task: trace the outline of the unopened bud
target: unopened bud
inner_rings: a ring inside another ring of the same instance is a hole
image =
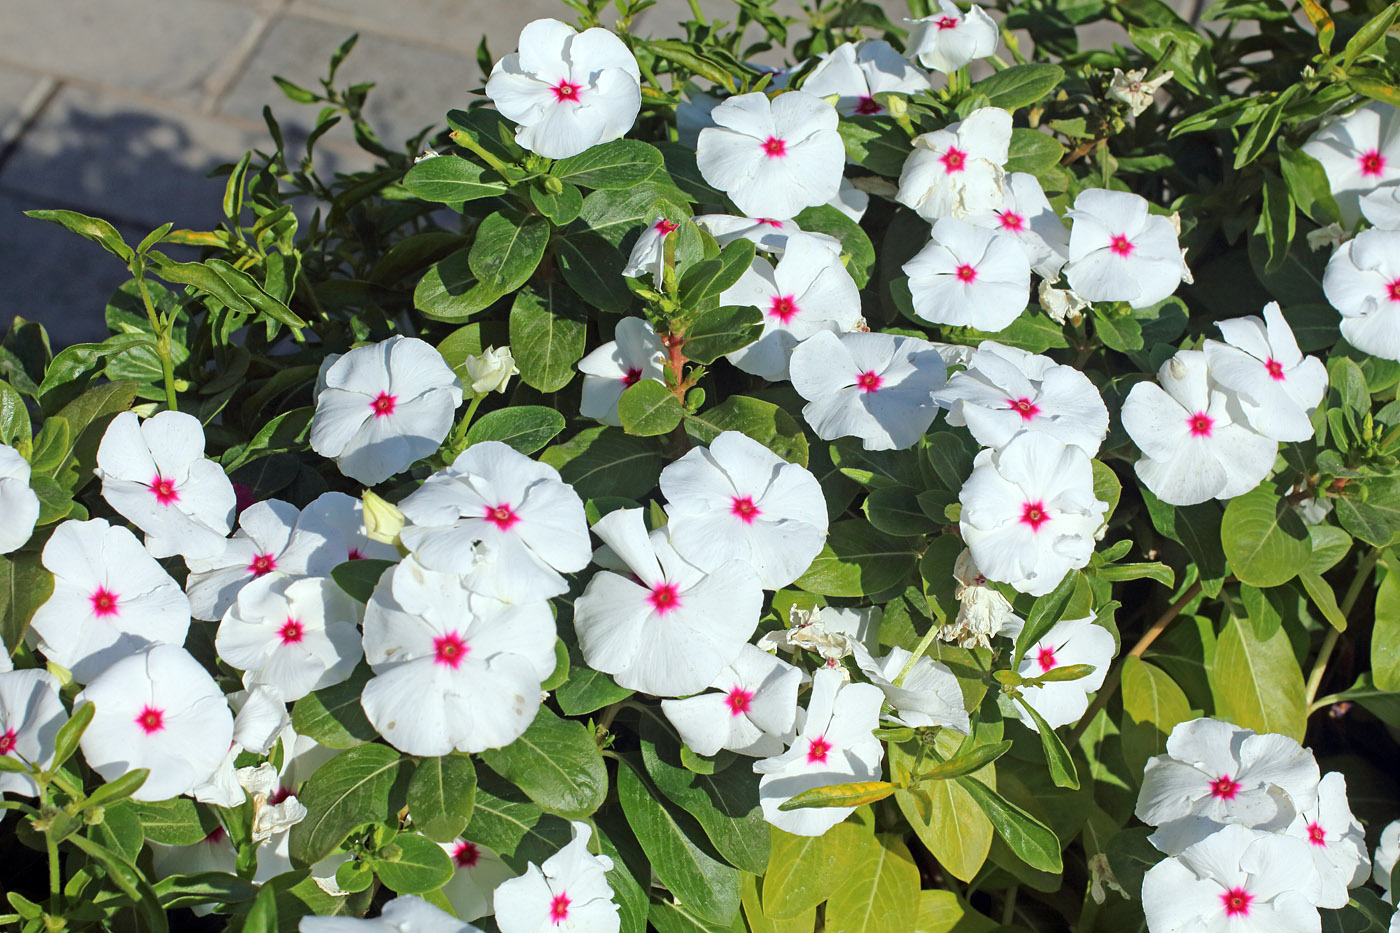
[[[396,506],[369,490],[365,490],[362,495],[363,507],[363,519],[367,537],[374,541],[399,546],[399,536],[405,524],[405,516]]]
[[[492,391],[504,392],[511,377],[519,373],[509,346],[499,348],[489,347],[479,356],[468,356],[464,363],[470,382],[471,395],[485,395]]]

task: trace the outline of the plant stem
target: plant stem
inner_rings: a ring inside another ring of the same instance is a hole
[[[1339,639],[1340,631],[1334,628],[1329,628],[1307,680],[1305,699],[1309,714],[1314,711],[1312,707],[1324,675],[1326,667]],[[1381,554],[1380,548],[1373,548],[1361,560],[1339,608],[1343,617],[1348,617],[1353,609]]]
[[[1003,926],[1010,926],[1014,918],[1017,897],[1019,886],[1014,884],[1007,889],[1003,905],[1001,921]]]
[[[447,443],[448,449],[454,452],[459,452],[478,408],[487,395],[483,394],[472,397],[466,413],[454,429]]]
[[[166,394],[166,401],[169,411],[179,411],[174,381],[173,364],[171,355],[170,334],[173,321],[163,325],[156,312],[144,279],[143,271],[139,266],[133,270],[151,326],[157,338],[157,352],[161,362],[163,378]]]

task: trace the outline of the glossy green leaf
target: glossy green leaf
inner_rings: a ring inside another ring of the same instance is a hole
[[[1229,568],[1240,581],[1259,587],[1279,586],[1294,577],[1308,562],[1311,546],[1306,526],[1294,510],[1274,492],[1267,482],[1249,492],[1230,500],[1226,508],[1221,528],[1221,542]]]
[[[383,745],[365,744],[346,750],[316,770],[300,789],[298,799],[307,809],[307,816],[291,830],[290,851],[293,858],[307,864],[315,863],[335,850],[352,830],[363,824],[387,820],[392,816],[390,798],[402,761],[398,752]]]
[[[678,425],[685,413],[681,400],[662,383],[646,378],[630,386],[623,392],[618,404],[618,415],[624,430],[629,434],[641,436],[654,436],[668,433]]]
[[[1209,675],[1217,716],[1261,733],[1276,732],[1302,741],[1306,723],[1306,707],[1303,675],[1286,632],[1279,628],[1267,639],[1258,638],[1253,626],[1236,617],[1230,617],[1220,636]]]
[[[829,928],[854,933],[904,933],[913,929],[919,907],[920,871],[908,849],[897,836],[881,834],[859,849],[843,880],[828,900],[825,915]]]
[[[1032,705],[1019,698],[1017,704],[1030,715],[1038,731],[1051,778],[1056,786],[1076,791],[1080,785],[1077,770],[1069,751],[1055,731]]]
[[[687,327],[683,349],[686,360],[709,365],[720,357],[743,348],[757,340],[763,329],[763,320],[761,312],[752,306],[723,306],[702,311]]]
[[[638,140],[620,139],[592,147],[580,154],[556,161],[549,170],[552,177],[586,188],[601,189],[628,189],[647,181],[663,167],[662,153],[653,146]]]
[[[575,366],[584,354],[588,313],[581,301],[569,290],[551,281],[523,289],[515,295],[509,319],[510,347],[523,382],[545,393],[558,391],[570,382],[575,372]]]
[[[968,793],[987,816],[995,831],[1007,844],[1014,853],[1031,867],[1045,872],[1058,873],[1063,869],[1059,841],[1051,830],[1024,810],[1011,803],[972,775],[955,779],[958,786]]]
[[[436,842],[451,842],[460,835],[471,817],[476,791],[476,774],[470,756],[457,754],[421,759],[414,771],[407,788],[407,803],[414,828]]]
[[[404,188],[417,197],[433,202],[456,203],[504,194],[508,187],[491,170],[458,156],[445,154],[418,162],[406,173],[403,180]]]
[[[564,429],[566,422],[564,416],[558,411],[547,406],[521,405],[496,410],[479,417],[470,427],[467,434],[467,445],[488,441],[503,442],[522,454],[529,455],[543,448]]]
[[[547,812],[571,819],[580,819],[592,813],[604,802],[608,787],[607,771],[592,735],[583,723],[559,718],[547,708],[542,707],[529,728],[508,747],[483,752],[481,758],[493,770],[514,783]]]
[[[453,877],[455,869],[451,858],[437,842],[416,833],[399,833],[388,846],[393,852],[393,858],[385,858],[382,849],[368,860],[380,880],[387,888],[399,894],[424,894],[438,889]]]

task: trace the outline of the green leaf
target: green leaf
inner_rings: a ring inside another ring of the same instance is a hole
[[[139,915],[146,929],[158,933],[168,930],[166,918],[155,893],[138,870],[129,862],[116,853],[78,834],[68,836],[67,841],[101,864],[106,871],[107,879],[135,903]]]
[[[1184,692],[1164,671],[1134,656],[1129,656],[1122,662],[1121,693],[1123,704],[1122,737],[1123,756],[1131,773],[1140,774],[1151,757],[1165,752],[1166,740],[1176,725],[1191,718],[1191,707]]]
[[[279,933],[279,918],[276,897],[276,889],[269,885],[262,888],[258,893],[243,923],[242,933]]]
[[[1280,626],[1266,639],[1259,638],[1253,625],[1233,616],[1227,622],[1217,644],[1213,663],[1209,667],[1210,682],[1217,716],[1261,733],[1276,732],[1301,741],[1306,727],[1306,705],[1303,675],[1286,632]]]
[[[831,205],[820,205],[803,209],[794,219],[802,231],[826,234],[835,238],[841,243],[843,258],[848,258],[846,268],[859,288],[864,288],[868,282],[877,257],[873,244],[861,225]]]
[[[548,173],[553,177],[578,186],[595,189],[628,189],[647,181],[661,169],[663,164],[662,154],[653,146],[639,140],[619,139],[593,147],[579,154],[554,162]]]
[[[470,819],[476,793],[476,774],[469,755],[450,754],[445,756],[422,759],[415,770],[407,788],[407,805],[415,828],[429,838],[438,842],[452,842],[460,835]]]
[[[1220,532],[1222,510],[1216,503],[1211,502],[1185,507],[1172,506],[1162,502],[1148,490],[1140,486],[1139,490],[1147,507],[1149,517],[1158,532],[1181,544],[1198,567],[1204,593],[1212,598],[1218,596],[1227,572]]]
[[[896,785],[883,781],[868,781],[827,785],[807,790],[797,794],[780,804],[778,809],[784,811],[807,808],[856,807],[876,802],[890,796],[898,789]]]
[[[757,340],[763,329],[762,313],[756,307],[731,305],[708,309],[696,316],[686,329],[683,351],[686,358],[693,362],[709,365],[720,357],[743,348]]]
[[[1051,593],[1038,597],[1026,619],[1026,623],[1017,637],[1012,657],[1014,662],[1019,662],[1029,648],[1037,643],[1060,619],[1067,606],[1071,605],[1077,590],[1088,585],[1081,571],[1069,571]]]
[[[969,90],[969,94],[981,94],[986,96],[990,105],[1010,111],[1038,102],[1049,94],[1064,79],[1064,70],[1057,65],[1043,64],[1022,64],[1008,67],[974,83]]]
[[[559,845],[568,840],[570,831],[567,821],[545,814],[540,807],[526,797],[520,789],[489,770],[479,770],[475,802],[471,819],[463,834],[463,838],[493,850],[517,870],[522,870],[531,853],[542,848],[546,856],[559,846],[552,841],[557,833],[560,837]]]
[[[1347,43],[1344,49],[1342,71],[1349,70],[1356,59],[1378,43],[1383,42],[1388,31],[1394,23],[1400,8],[1393,3],[1387,5],[1381,12],[1365,23]]]
[[[48,767],[53,770],[62,766],[78,749],[82,735],[90,725],[95,713],[95,705],[91,702],[85,702],[73,711],[71,718],[61,726],[55,737],[52,764]]]
[[[469,249],[459,250],[432,264],[416,286],[413,297],[414,307],[431,319],[447,322],[460,322],[492,304],[504,294],[504,290],[479,282],[471,269]]]
[[[264,316],[297,330],[307,327],[306,322],[296,315],[282,302],[269,294],[250,276],[226,262],[218,259],[209,259],[202,263],[182,263],[172,261],[153,251],[150,256],[157,260],[151,267],[152,272],[168,282],[192,286],[206,293],[235,311],[253,316]]]
[[[919,905],[920,872],[907,847],[896,835],[881,834],[858,850],[858,857],[852,859],[844,878],[829,899],[825,913],[828,929],[852,933],[907,933],[914,928]]]
[[[416,197],[433,202],[456,203],[505,194],[507,186],[495,173],[466,159],[453,155],[440,155],[417,163],[404,175],[403,186]]]
[[[999,929],[997,925],[974,910],[953,891],[937,889],[919,891],[919,911],[913,933],[990,933]]]
[[[795,917],[784,920],[775,919],[764,913],[761,896],[758,885],[759,879],[745,872],[742,882],[742,909],[749,933],[811,933],[816,927],[815,907]]]
[[[1017,698],[1019,705],[1028,712],[1035,724],[1041,740],[1042,749],[1046,759],[1051,779],[1056,787],[1078,790],[1080,784],[1076,768],[1069,751],[1054,730],[1037,710],[1023,699]]]
[[[509,336],[512,353],[524,382],[544,393],[556,392],[570,382],[575,372],[575,365],[584,355],[588,313],[573,291],[551,282],[521,289],[516,295],[509,316]]]
[[[936,780],[896,793],[895,800],[904,816],[921,841],[942,867],[959,880],[968,881],[975,877],[987,859],[994,833],[991,821],[964,787],[956,780]],[[891,777],[894,782],[909,785],[923,768],[918,755],[919,742],[909,742],[890,746]],[[935,740],[935,747],[941,754],[950,755],[958,748],[961,738],[944,730]],[[995,782],[995,772],[989,763],[975,773],[985,781]]]
[[[115,228],[105,220],[66,210],[31,210],[24,213],[28,217],[58,224],[75,233],[98,244],[125,264],[129,264],[134,256],[133,250],[128,246]]]
[[[542,217],[511,214],[498,211],[487,216],[477,228],[475,239],[468,255],[469,268],[481,286],[501,294],[513,291],[523,285],[535,271],[541,260],[550,235],[550,223]]]
[[[633,691],[619,686],[607,675],[588,667],[579,658],[578,663],[572,664],[567,681],[557,689],[555,696],[562,712],[569,716],[585,715],[631,696]]]
[[[771,827],[772,848],[768,869],[763,878],[762,912],[768,917],[777,920],[791,919],[811,910],[831,896],[841,884],[862,848],[871,844],[870,829],[852,822],[843,822],[819,836],[796,836]]]
[[[1010,740],[977,746],[965,753],[951,757],[943,761],[934,761],[931,766],[925,765],[910,775],[911,787],[934,781],[945,781],[982,770],[1006,753],[1012,746]]]
[[[794,417],[773,403],[735,394],[716,406],[685,418],[686,433],[695,443],[708,444],[721,433],[730,430],[739,431],[762,444],[784,459],[802,466],[807,466],[809,451],[807,439]]]
[[[1293,201],[1300,210],[1320,226],[1340,220],[1341,216],[1324,169],[1318,161],[1300,149],[1292,149],[1280,138],[1278,146],[1281,172]]]
[[[16,446],[32,437],[32,428],[30,418],[22,396],[6,382],[0,380],[0,442],[9,446]]]
[[[392,859],[385,858],[378,852],[368,860],[375,873],[387,888],[399,894],[425,894],[438,889],[453,877],[455,869],[451,858],[437,842],[416,833],[399,833],[386,848],[398,850]]]
[[[1351,496],[1334,499],[1337,518],[1343,528],[1362,541],[1377,547],[1386,547],[1400,535],[1400,476],[1367,477],[1363,482],[1365,499]]]
[[[692,310],[699,309],[705,301],[719,298],[724,291],[734,285],[750,267],[754,261],[755,243],[740,237],[723,248],[718,257],[700,261],[691,266],[680,276],[677,299],[682,307]]]
[[[1371,654],[1372,674],[1376,688],[1391,692],[1400,692],[1400,573],[1387,569],[1378,586],[1375,605],[1375,624],[1371,640]]]
[[[859,519],[850,519],[832,523],[826,545],[807,570],[792,585],[811,593],[828,596],[855,597],[881,592],[899,583],[912,573],[917,563],[920,539],[891,537],[875,529],[869,522]]]
[[[49,599],[54,589],[54,577],[42,564],[38,552],[17,552],[0,558],[0,639],[8,651],[13,652],[22,644],[34,612]]]
[[[155,883],[152,887],[162,907],[169,910],[210,903],[235,905],[252,900],[258,895],[259,886],[222,871],[209,871],[192,874],[181,874],[168,876]]]
[[[1331,626],[1338,631],[1345,631],[1348,621],[1341,611],[1332,588],[1321,575],[1309,568],[1299,572],[1298,580],[1311,600]]]
[[[619,766],[617,774],[619,800],[629,823],[658,878],[676,898],[703,919],[721,923],[727,922],[737,914],[740,902],[740,871],[711,857],[696,844],[678,816],[664,806],[630,764],[625,762]]]
[[[1009,150],[1009,157],[1005,167],[1006,172],[1023,172],[1037,176],[1059,165],[1065,154],[1065,149],[1053,136],[1037,130],[1026,128],[1013,128]]]
[[[968,793],[987,816],[996,832],[1017,856],[1032,868],[1051,873],[1060,873],[1063,867],[1059,841],[1051,830],[1024,810],[1011,803],[973,776],[955,778],[957,784]]]
[[[180,846],[192,845],[205,839],[219,824],[214,815],[191,799],[178,797],[163,801],[153,802],[133,801],[132,806],[140,820],[144,834],[151,841],[167,845]]]
[[[348,749],[318,768],[302,786],[297,798],[307,809],[307,816],[291,829],[290,850],[291,858],[306,864],[313,864],[335,851],[350,832],[359,826],[389,819],[392,815],[390,798],[402,761],[398,752],[383,745],[365,744]]]
[[[345,749],[378,739],[378,732],[368,720],[360,701],[364,686],[374,674],[363,662],[352,673],[349,679],[341,683],[314,691],[294,703],[292,714],[292,724],[297,733],[308,737],[329,748]]]
[[[643,379],[624,390],[618,404],[618,415],[624,430],[629,434],[641,436],[654,436],[668,433],[679,424],[684,415],[684,408],[680,399],[664,384],[651,379]]]
[[[1141,323],[1133,316],[1103,309],[1101,305],[1094,305],[1091,309],[1096,333],[1106,347],[1126,353],[1143,349],[1144,344]]]
[[[539,460],[559,470],[563,480],[574,488],[585,499],[619,497],[638,500],[655,487],[663,464],[660,448],[655,441],[629,435],[617,427],[594,427],[585,429],[566,441],[552,446],[541,452]]]
[[[565,428],[565,418],[559,411],[545,406],[522,405],[495,410],[483,416],[472,424],[467,433],[468,445],[490,440],[504,442],[521,454],[530,455],[543,448]]]
[[[592,735],[583,723],[561,719],[543,706],[529,728],[512,744],[504,748],[485,751],[481,755],[482,760],[497,773],[514,783],[547,812],[571,819],[580,819],[593,813],[604,802],[608,787],[607,771]]]
[[[354,559],[340,563],[331,570],[332,579],[345,593],[362,603],[368,603],[377,585],[386,572],[396,566],[395,562],[379,559]]]
[[[1311,546],[1306,526],[1295,510],[1277,495],[1268,483],[1262,483],[1253,490],[1230,501],[1226,507],[1221,528],[1221,541],[1228,566],[1239,580],[1262,588],[1281,585],[1294,577],[1308,562]]]
[[[1267,147],[1278,130],[1282,119],[1283,110],[1295,94],[1303,88],[1300,84],[1292,84],[1277,94],[1258,120],[1251,125],[1236,151],[1233,167],[1238,170],[1258,158]]]
[[[83,803],[84,809],[99,807],[107,807],[127,799],[144,784],[149,774],[149,769],[137,768],[96,788]]]
[[[529,187],[529,196],[536,209],[558,227],[569,224],[579,216],[583,202],[583,195],[575,185],[563,184],[557,193],[550,190],[547,182],[537,179]]]

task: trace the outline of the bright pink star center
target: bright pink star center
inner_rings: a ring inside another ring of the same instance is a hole
[[[786,142],[781,138],[770,136],[762,143],[762,149],[765,155],[769,158],[780,158],[786,156]]]
[[[825,764],[832,746],[822,735],[810,741],[806,757],[809,764]]]
[[[1279,381],[1285,381],[1286,377],[1282,365],[1274,359],[1270,358],[1265,362],[1266,369],[1272,380]]]
[[[148,486],[160,505],[166,506],[178,501],[180,497],[173,479],[161,477],[158,472]]]
[[[793,295],[775,296],[771,298],[768,312],[769,316],[777,318],[781,323],[786,324],[800,310]]]
[[[1228,801],[1233,800],[1241,789],[1241,784],[1228,775],[1221,775],[1209,783],[1211,796],[1215,798]]]
[[[937,28],[941,30],[947,30],[956,28],[959,24],[959,20],[953,17],[945,16],[936,21]]]
[[[761,513],[760,509],[756,506],[750,496],[737,497],[732,497],[731,508],[731,513],[736,516],[746,524],[751,524]]]
[[[728,694],[725,701],[729,708],[733,717],[749,712],[754,692],[745,690],[736,685]]]
[[[880,113],[884,110],[879,103],[875,101],[873,97],[868,95],[860,97],[854,109],[855,113],[861,115],[872,115]]]
[[[1220,895],[1226,914],[1231,917],[1248,915],[1253,896],[1242,887],[1237,886],[1225,892]]]
[[[275,570],[277,566],[276,560],[274,555],[270,553],[256,555],[250,563],[247,570],[255,577],[261,577]]]
[[[867,393],[872,393],[877,391],[881,388],[883,381],[883,377],[873,371],[867,371],[857,375],[857,386],[863,391]]]
[[[204,843],[215,844],[222,843],[227,836],[227,832],[223,826],[217,826],[207,834],[203,841]]]
[[[1387,295],[1390,301],[1400,302],[1400,277],[1387,284]]]
[[[966,161],[966,152],[950,146],[940,159],[945,168],[945,172],[950,174],[960,172],[964,170]]]
[[[962,264],[957,267],[955,274],[958,280],[966,284],[972,283],[977,278],[977,270],[969,264]]]
[[[1040,411],[1039,407],[1030,399],[1025,397],[1018,399],[1007,399],[1010,409],[1016,411],[1025,422],[1033,420]]]
[[[470,868],[476,865],[480,857],[480,851],[476,845],[466,840],[458,843],[452,854],[452,858],[456,866],[462,868]]]
[[[279,638],[284,645],[298,644],[302,641],[304,634],[304,627],[300,621],[292,617],[288,617],[278,631]]]
[[[639,367],[630,367],[621,380],[624,385],[629,387],[640,381],[642,374],[642,369]]]
[[[1121,257],[1126,257],[1132,254],[1136,246],[1123,234],[1117,234],[1112,237],[1109,246],[1110,250],[1115,254]]]
[[[90,600],[95,614],[100,618],[112,616],[118,613],[119,596],[104,587],[100,587],[91,595]]]
[[[1385,157],[1377,150],[1370,150],[1359,157],[1359,162],[1363,176],[1378,176],[1383,172],[1386,162]]]
[[[364,559],[363,553],[356,547],[351,547],[347,556],[347,560],[359,560]]]
[[[664,218],[657,221],[654,226],[654,230],[663,236],[667,235],[679,228],[677,223]]]
[[[1041,526],[1050,519],[1041,500],[1023,503],[1023,511],[1020,521],[1024,524],[1029,525],[1033,532],[1037,532]]]
[[[1042,672],[1047,672],[1057,666],[1058,662],[1056,658],[1053,646],[1040,646],[1037,650],[1037,656],[1036,661]]]
[[[754,218],[759,224],[769,226],[778,229],[783,229],[784,225],[782,221],[769,218]]]
[[[16,731],[12,728],[6,731],[3,735],[0,735],[0,756],[8,755],[14,750],[16,743]]]
[[[1021,215],[1011,211],[1007,211],[1000,214],[1000,226],[1007,231],[1018,233],[1022,231],[1025,227],[1025,218]]]
[[[550,906],[550,919],[553,924],[558,925],[563,923],[568,919],[571,900],[566,893],[562,892],[553,897]]]
[[[1308,839],[1311,844],[1318,847],[1325,847],[1327,844],[1325,829],[1318,823],[1314,821],[1307,826]]]
[[[434,638],[433,643],[435,659],[436,663],[451,667],[455,671],[471,649],[456,631]]]
[[[569,81],[565,79],[553,86],[552,90],[557,102],[577,102],[579,99],[579,92],[581,85]]]
[[[1200,411],[1190,416],[1187,420],[1191,433],[1194,437],[1210,437],[1213,432],[1214,419],[1203,411]]]
[[[659,615],[665,615],[680,608],[678,589],[675,584],[660,582],[653,586],[647,599]]]
[[[517,523],[520,519],[509,504],[502,503],[495,506],[486,508],[484,518],[502,531],[508,530]]]
[[[135,719],[136,724],[148,735],[161,731],[165,728],[163,710],[147,705]]]
[[[386,392],[381,392],[371,403],[371,407],[374,417],[381,418],[393,415],[397,401],[397,397]]]

